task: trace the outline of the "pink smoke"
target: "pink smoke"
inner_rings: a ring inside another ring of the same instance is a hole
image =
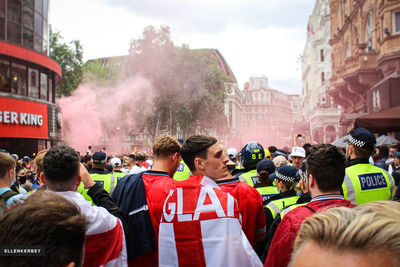
[[[58,105],[61,107],[63,116],[63,125],[64,141],[83,154],[85,153],[88,146],[93,145],[93,150],[97,150],[107,143],[107,154],[116,154],[130,151],[123,139],[128,131],[135,128],[135,114],[138,108],[135,104],[139,102],[145,107],[144,113],[151,112],[151,103],[154,96],[153,89],[149,81],[141,76],[136,76],[122,81],[114,87],[101,87],[95,88],[90,85],[81,85],[68,97],[63,97],[57,100]]]

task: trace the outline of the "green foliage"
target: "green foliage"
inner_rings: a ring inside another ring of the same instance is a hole
[[[130,59],[126,68],[128,77],[140,73],[150,80],[155,91],[154,112],[150,115],[142,114],[142,127],[145,127],[155,136],[164,131],[175,136],[178,132],[185,137],[194,133],[219,133],[226,129],[226,118],[224,114],[224,106],[225,92],[224,83],[231,80],[218,65],[218,60],[211,49],[197,50],[192,50],[186,45],[179,47],[172,43],[169,27],[161,26],[159,30],[152,26],[148,26],[144,30],[141,37],[131,41],[130,50]]]
[[[83,49],[81,45],[79,40],[74,40],[67,44],[62,41],[62,37],[59,31],[53,31],[50,25],[50,34],[49,32],[50,40],[50,57],[56,61],[61,67],[63,76],[61,84],[58,87],[57,96],[63,95],[67,96],[71,95],[72,91],[77,88],[82,79],[82,71]]]
[[[103,66],[100,62],[96,61],[87,61],[82,67],[82,82],[86,84],[90,84],[91,86],[98,87],[111,85],[116,82],[118,77],[119,71],[109,65]]]

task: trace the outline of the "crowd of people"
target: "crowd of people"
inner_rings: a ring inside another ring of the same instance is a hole
[[[104,149],[93,153],[90,146],[86,155],[80,155],[73,147],[63,144],[40,151],[33,160],[26,156],[20,159],[4,150],[0,150],[0,246],[3,250],[0,262],[6,266],[246,266],[332,266],[345,263],[349,266],[400,266],[400,202],[399,178],[400,174],[400,143],[377,147],[375,135],[367,129],[357,128],[350,132],[345,150],[329,144],[309,144],[279,149],[275,146],[263,147],[260,143],[250,142],[241,149],[223,147],[214,136],[193,135],[183,141],[169,136],[158,137],[154,142],[151,156],[141,152],[109,158]],[[15,247],[41,250],[42,255],[24,256],[12,252]]]

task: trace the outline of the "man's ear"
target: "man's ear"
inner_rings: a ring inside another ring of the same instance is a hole
[[[44,172],[41,172],[39,177],[41,184],[46,184],[45,181],[44,176]]]
[[[76,182],[76,184],[75,184],[77,188],[78,188],[82,180],[82,176],[80,175],[78,175]]]
[[[194,160],[194,163],[196,170],[203,170],[205,169],[205,165],[203,161],[204,160],[198,157],[197,156]]]
[[[310,188],[315,186],[316,184],[315,185],[316,182],[312,175],[313,174],[309,174],[309,180],[308,178],[309,186]]]

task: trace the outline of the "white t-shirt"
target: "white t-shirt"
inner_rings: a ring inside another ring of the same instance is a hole
[[[147,168],[143,167],[145,166],[140,167],[136,165],[134,166],[130,169],[129,174],[136,174],[147,170]]]

